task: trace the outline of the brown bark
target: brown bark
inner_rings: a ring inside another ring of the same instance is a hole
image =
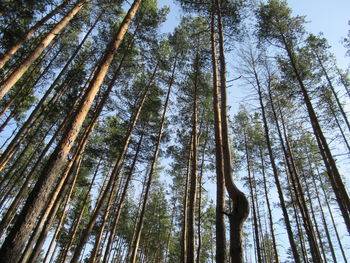
[[[257,262],[259,263],[263,263],[262,259],[260,243],[259,227],[258,226],[257,214],[255,202],[256,197],[253,190],[253,184],[255,184],[255,180],[254,183],[252,177],[251,173],[250,156],[248,148],[247,135],[245,130],[244,133],[244,143],[246,159],[248,176],[248,182],[250,191],[252,208],[253,218],[253,228],[255,233],[255,237],[254,239],[256,248],[257,256]]]
[[[74,222],[69,231],[69,235],[68,243],[64,249],[62,249],[63,251],[58,262],[65,262],[68,252],[76,236],[77,230],[83,216],[84,211],[85,211],[89,196],[90,196],[93,185],[94,185],[97,174],[102,161],[101,157],[95,169],[95,171],[91,180],[91,182],[87,191],[84,197],[82,207],[77,218],[75,218]]]
[[[286,162],[290,175],[293,188],[295,192],[295,196],[298,206],[300,210],[305,230],[307,235],[312,257],[314,262],[323,262],[322,259],[315,233],[313,229],[313,225],[307,207],[303,188],[301,184],[299,171],[298,170],[294,159],[294,155],[291,148],[285,125],[284,118],[280,108],[281,121],[282,125],[285,144],[284,143],[275,111],[273,110],[275,115],[275,119],[278,132],[282,148],[285,156]],[[271,103],[273,106],[273,101]]]
[[[180,262],[182,263],[186,263],[187,255],[187,239],[188,219],[188,215],[187,217],[188,211],[188,198],[189,186],[190,170],[190,166],[192,157],[192,134],[191,136],[190,143],[188,151],[187,163],[187,167],[185,177],[184,197],[183,202],[183,214],[182,221],[181,238],[181,242],[180,240],[181,246]]]
[[[61,206],[63,205],[62,211],[63,211],[59,221],[56,227],[56,229],[52,238],[49,246],[46,250],[46,253],[43,262],[46,263],[53,247],[53,245],[57,238],[61,228],[67,212],[69,207],[69,203],[71,199],[71,197],[80,169],[81,164],[83,160],[83,156],[79,156],[77,161],[75,174],[73,180],[70,185],[70,189],[68,193],[65,197],[66,201],[65,202],[61,204]],[[35,247],[29,260],[29,262],[36,262],[40,253],[47,234],[41,238],[43,241],[40,242],[40,238],[41,237],[43,232],[42,231],[41,235],[38,240]],[[51,221],[48,225],[52,225]],[[54,218],[56,215],[52,217]],[[49,226],[48,229],[50,228]]]
[[[283,194],[282,188],[279,177],[280,176],[279,171],[277,167],[274,154],[272,150],[271,142],[270,138],[268,125],[265,111],[265,107],[262,100],[262,95],[260,82],[255,67],[253,67],[254,75],[255,79],[258,89],[259,101],[261,109],[262,116],[265,136],[267,146],[270,160],[273,172],[276,187],[277,187],[278,194],[283,215],[291,248],[292,249],[293,257],[296,263],[301,263],[294,237],[285,201]],[[270,88],[270,83],[268,83],[268,88]],[[253,64],[252,65],[254,66],[254,60],[252,60]],[[270,89],[269,93],[270,94]]]
[[[126,197],[127,192],[132,176],[137,161],[141,146],[144,134],[142,130],[139,140],[132,164],[130,170],[128,174],[125,182],[123,191],[120,198],[118,205],[116,209],[116,213],[112,222],[111,230],[110,234],[106,248],[105,253],[103,260],[103,263],[107,263],[108,261],[111,250],[112,244],[114,240],[117,227],[122,211],[124,205],[124,201]]]
[[[312,170],[310,170],[314,187],[316,191],[315,190],[317,198],[319,207],[321,213],[322,219],[323,224],[327,239],[331,253],[333,261],[333,262],[337,263],[337,259],[335,253],[334,247],[333,244],[329,230],[326,219],[323,209],[319,193],[317,190],[318,189],[316,184],[315,177],[315,176]],[[311,166],[310,167],[311,169]]]
[[[80,254],[89,235],[90,234],[103,207],[104,203],[107,199],[109,195],[109,189],[111,189],[116,177],[119,173],[122,166],[123,160],[129,144],[131,137],[132,133],[137,122],[148,93],[150,87],[153,82],[157,70],[157,66],[156,66],[150,81],[145,90],[141,100],[136,111],[132,117],[129,129],[125,138],[124,139],[123,147],[114,166],[113,170],[107,184],[106,188],[101,195],[101,197],[97,204],[94,212],[87,226],[84,230],[82,236],[73,256],[71,263],[78,261]]]
[[[225,180],[223,172],[223,163],[221,129],[221,115],[219,99],[219,93],[218,70],[216,44],[215,19],[215,0],[213,0],[212,6],[211,23],[211,44],[213,79],[213,109],[214,115],[215,147],[216,183],[216,251],[215,258],[217,263],[224,263],[226,258],[226,241],[225,220],[224,216],[225,202]]]
[[[220,0],[215,0],[217,16],[220,58],[219,57],[220,65],[220,78],[221,100],[222,142],[222,149],[224,168],[224,173],[226,186],[229,196],[233,203],[233,208],[232,213],[229,217],[230,227],[230,257],[231,262],[239,263],[243,262],[243,253],[242,234],[243,224],[249,213],[249,202],[244,193],[239,190],[234,183],[232,176],[232,160],[231,156],[228,129],[227,99],[226,90],[226,66],[224,50],[223,27],[222,22]]]
[[[197,88],[198,82],[197,78],[199,69],[199,56],[200,55],[196,54],[194,65],[194,69],[195,73],[194,78],[194,94],[193,109],[192,132],[192,150],[191,167],[190,180],[189,195],[188,218],[188,228],[186,233],[187,237],[187,254],[186,263],[195,263],[195,211],[197,192],[198,170],[198,151],[197,147],[198,143],[197,127],[198,111],[198,101]]]
[[[0,101],[7,93],[23,75],[30,66],[40,55],[44,50],[59,33],[74,17],[84,6],[87,2],[87,0],[82,0],[77,3],[59,23],[57,23],[55,27],[46,35],[44,39],[42,39],[36,48],[32,52],[21,64],[0,86]]]
[[[287,42],[284,36],[282,35],[283,44],[286,51],[294,73],[297,81],[301,90],[307,110],[315,136],[317,140],[318,146],[328,173],[332,187],[337,199],[338,204],[342,213],[343,218],[347,227],[348,232],[350,233],[350,200],[335,161],[329,147],[318,120],[318,118],[314,109],[307,90],[300,75],[294,56],[294,54]]]
[[[39,28],[60,11],[63,7],[67,5],[72,0],[66,0],[60,5],[59,5],[46,15],[26,32],[24,34],[19,40],[4,53],[0,59],[0,68],[1,70],[4,66],[19,49],[27,39],[29,39],[37,30]]]
[[[208,139],[208,132],[209,126],[207,126],[206,131],[204,137],[204,141],[203,146],[201,159],[200,172],[198,180],[198,214],[197,229],[197,233],[198,243],[197,250],[196,263],[200,263],[202,246],[202,241],[201,232],[202,234],[201,228],[201,224],[202,212],[201,208],[202,204],[202,183],[204,171],[205,158],[206,150]]]
[[[29,196],[25,205],[20,214],[20,215],[10,233],[6,239],[0,251],[0,257],[13,263],[15,255],[18,255],[22,249],[23,245],[35,223],[35,220],[42,211],[49,196],[50,191],[53,187],[56,180],[56,175],[63,164],[80,130],[82,124],[102,83],[110,65],[114,57],[115,52],[119,47],[130,24],[142,0],[135,0],[124,19],[115,36],[108,46],[96,72],[82,101],[75,113],[63,136],[42,172],[37,183]]]
[[[50,62],[42,72],[39,77],[35,80],[34,84],[30,84],[30,80],[33,79],[33,75],[38,71],[40,71],[40,68],[43,64],[45,58],[52,50],[55,46],[56,46],[57,42],[54,42],[46,51],[31,68],[30,72],[26,75],[26,77],[21,84],[21,86],[17,88],[16,92],[13,94],[9,100],[5,102],[3,107],[0,113],[0,118],[2,118],[5,112],[8,110],[21,94],[22,94],[22,98],[16,104],[16,108],[26,99],[26,95],[29,94],[36,84],[50,67],[52,63],[55,59],[60,53],[62,51],[63,47],[59,50],[51,60]],[[29,84],[30,86],[31,87],[27,88]],[[26,90],[26,92],[25,93],[22,91]]]
[[[162,116],[159,129],[158,136],[151,164],[147,182],[144,197],[142,204],[140,215],[139,219],[137,223],[135,235],[135,239],[133,241],[131,254],[130,259],[130,263],[135,263],[137,255],[139,244],[141,236],[141,231],[143,226],[143,222],[144,216],[146,210],[148,198],[149,193],[152,182],[153,175],[160,147],[161,140],[163,132],[164,124],[168,105],[171,89],[173,82],[174,78],[171,78],[166,96],[165,102],[164,103],[164,107]],[[173,70],[173,77],[175,71],[176,65],[176,58]]]
[[[268,190],[266,177],[265,170],[265,163],[263,155],[261,148],[260,149],[261,166],[263,179],[264,189],[264,193],[268,210],[269,220],[270,229],[272,240],[274,252],[274,255],[275,263],[280,263],[278,254],[277,245],[274,228],[274,224],[273,220],[272,211],[268,194]]]
[[[348,120],[345,112],[343,106],[340,101],[337,93],[330,78],[326,69],[324,66],[322,61],[318,54],[314,50],[314,53],[318,61],[325,76],[328,83],[329,88],[330,88],[338,106],[338,107],[349,131],[350,131],[350,124]]]
[[[335,232],[339,246],[340,249],[345,263],[347,263],[347,257],[345,254],[344,248],[342,244],[342,243],[337,227],[330,204],[328,198],[329,198],[325,190],[323,181],[322,180],[321,175],[319,172],[317,167],[316,166],[318,177],[318,181],[319,179],[320,184],[324,197],[332,222],[333,228]]]

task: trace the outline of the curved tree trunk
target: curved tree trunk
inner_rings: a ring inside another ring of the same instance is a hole
[[[233,203],[233,209],[232,213],[229,217],[230,227],[230,259],[232,263],[243,263],[243,253],[242,234],[243,224],[249,213],[249,202],[244,193],[239,190],[234,183],[232,176],[232,162],[229,139],[228,130],[227,98],[226,93],[226,66],[224,50],[223,27],[222,22],[220,0],[215,0],[217,11],[218,33],[219,36],[220,70],[221,105],[222,137],[222,148],[224,168],[224,173],[226,186],[229,196]]]

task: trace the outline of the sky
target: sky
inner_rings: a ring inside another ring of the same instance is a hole
[[[332,1],[326,0],[287,0],[288,4],[291,8],[294,15],[306,16],[308,22],[305,26],[306,31],[315,34],[323,33],[331,46],[331,52],[335,54],[339,67],[345,69],[350,67],[350,57],[345,55],[346,50],[341,42],[347,36],[350,29],[349,21],[350,19],[350,0],[336,0]],[[240,103],[245,102],[250,102],[249,91],[243,84],[236,82],[228,91],[229,103],[232,108],[232,113],[237,111]],[[181,11],[178,5],[172,0],[159,0],[160,6],[166,5],[170,6],[170,13],[167,20],[162,27],[162,32],[172,32],[175,26],[179,23],[181,16]],[[276,227],[276,231],[279,236],[279,248],[283,255],[289,246],[289,244],[283,227]],[[238,73],[233,69],[238,62],[228,56],[227,61],[227,67],[229,72],[230,78],[236,78]],[[281,211],[275,209],[274,212],[274,220],[282,218]],[[207,186],[214,196],[216,190],[211,186]],[[277,203],[277,198],[272,198],[274,203]],[[247,106],[253,107],[252,104]],[[241,187],[240,183],[237,184]]]
[[[336,0],[332,1],[326,0],[288,0],[288,4],[292,9],[294,15],[306,15],[306,19],[308,22],[305,26],[307,31],[317,34],[322,31],[332,47],[332,50],[336,55],[338,62],[341,67],[345,68],[350,66],[350,57],[345,57],[345,49],[341,42],[342,39],[347,36],[350,27],[348,23],[350,20],[350,0]],[[175,0],[159,0],[160,6],[170,6],[170,13],[166,22],[163,24],[162,29],[165,33],[173,30],[180,20],[181,16],[181,11]]]

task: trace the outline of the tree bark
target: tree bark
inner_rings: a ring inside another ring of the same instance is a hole
[[[164,125],[168,104],[171,90],[174,78],[171,78],[166,96],[165,102],[164,103],[164,107],[162,116],[158,133],[158,136],[153,156],[151,164],[148,178],[145,191],[144,198],[142,204],[140,215],[139,219],[137,223],[135,235],[135,239],[133,241],[131,254],[130,259],[130,263],[135,263],[137,255],[143,224],[144,215],[146,210],[149,192],[151,187],[152,179],[158,156]],[[175,62],[173,70],[173,77],[175,71],[176,59],[175,58]]]
[[[142,0],[136,0],[130,8],[114,38],[109,44],[97,70],[81,103],[75,113],[63,136],[42,172],[37,183],[29,196],[25,205],[21,212],[19,217],[2,246],[0,252],[0,257],[9,262],[15,262],[16,255],[20,254],[22,248],[28,237],[30,232],[34,225],[36,219],[43,209],[56,180],[56,175],[63,164],[80,130],[81,126],[104,79],[110,65],[114,57],[115,53],[118,49],[131,22]],[[79,3],[80,8],[78,12],[82,7],[79,1]]]
[[[59,5],[50,12],[39,21],[26,32],[24,34],[19,40],[4,53],[0,59],[0,68],[1,70],[4,66],[18,50],[23,44],[26,40],[30,38],[36,31],[39,28],[60,11],[63,7],[67,5],[72,0],[66,0],[60,5]]]
[[[82,0],[77,3],[60,22],[56,24],[56,25],[37,46],[32,52],[21,64],[0,86],[0,101],[23,75],[30,66],[40,55],[44,50],[59,33],[74,17],[85,5],[87,2],[87,0]]]
[[[224,216],[225,202],[225,178],[223,172],[222,136],[221,133],[221,115],[219,99],[219,89],[217,56],[215,24],[215,0],[213,0],[212,6],[211,23],[211,49],[213,77],[213,104],[214,120],[215,142],[215,152],[216,186],[216,251],[215,258],[217,263],[224,263],[226,258],[226,239],[225,220]]]
[[[191,167],[190,180],[189,195],[188,218],[188,227],[186,235],[187,235],[187,256],[186,263],[195,263],[195,210],[197,190],[198,172],[198,151],[197,147],[198,143],[197,129],[198,109],[197,88],[198,82],[197,78],[199,69],[199,54],[196,54],[194,65],[194,69],[195,73],[194,78],[194,98],[193,102],[192,137],[192,150]]]
[[[330,150],[326,139],[323,133],[309,96],[308,92],[305,86],[301,77],[295,61],[294,54],[287,42],[287,41],[283,35],[282,36],[283,43],[292,67],[294,73],[297,81],[301,90],[314,133],[326,168],[329,176],[332,187],[337,199],[344,220],[347,227],[348,232],[350,233],[350,200],[344,184],[342,180],[341,176],[338,170],[336,163]]]

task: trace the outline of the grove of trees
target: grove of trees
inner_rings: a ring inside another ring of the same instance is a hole
[[[0,263],[64,262],[193,263],[251,263],[289,263],[348,262],[350,257],[350,207],[348,170],[350,163],[350,68],[340,68],[326,37],[306,31],[306,17],[293,14],[287,0],[178,0],[166,7],[156,0],[10,0],[0,0]],[[176,21],[168,14],[176,4],[181,13],[181,19],[172,31],[164,26],[169,20]],[[230,96],[238,90],[247,94],[239,103]],[[342,44],[350,56],[350,29]]]

